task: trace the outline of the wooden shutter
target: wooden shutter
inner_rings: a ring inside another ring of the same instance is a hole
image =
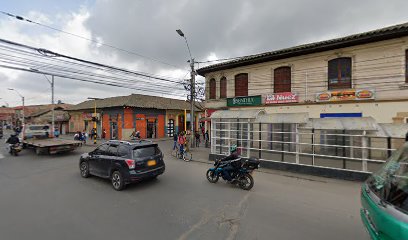
[[[220,98],[226,98],[227,96],[227,79],[224,77],[222,77],[220,81]]]
[[[215,79],[211,79],[210,82],[210,91],[209,96],[210,94],[209,98],[212,99],[216,99],[216,83]]]
[[[287,92],[291,92],[291,68],[289,67],[280,67],[274,70],[274,92],[276,93]]]
[[[331,60],[328,63],[328,88],[329,90],[334,89],[344,89],[351,88],[352,86],[351,75],[351,71],[352,63],[351,58],[345,57],[343,58],[339,58]]]
[[[236,97],[241,96],[248,96],[248,74],[246,73],[242,73],[235,76],[235,95]]]

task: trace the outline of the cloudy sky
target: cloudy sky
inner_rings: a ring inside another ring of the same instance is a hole
[[[333,38],[383,27],[408,21],[408,1],[404,0],[382,1],[378,0],[363,0],[359,1],[345,0],[339,1],[317,0],[255,0],[98,0],[17,0],[13,1],[1,0],[0,10],[27,18],[46,25],[136,53],[132,54],[117,50],[76,37],[8,17],[0,14],[0,38],[54,51],[63,54],[128,69],[182,79],[187,77],[189,56],[184,41],[174,30],[181,28],[186,35],[194,58],[201,61],[240,56],[275,50],[300,44]],[[19,105],[21,101],[17,94],[6,89],[12,87],[25,96],[27,105],[36,104],[45,104],[50,102],[50,87],[43,75],[0,69],[0,105],[7,103],[11,106]],[[106,97],[129,94],[136,91],[73,81],[68,79],[56,78],[55,99],[68,103],[78,103],[89,97]]]

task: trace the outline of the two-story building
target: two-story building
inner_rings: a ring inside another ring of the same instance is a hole
[[[269,113],[280,113],[308,112],[310,117],[317,118],[335,116],[370,116],[380,123],[407,122],[408,110],[408,23],[398,25],[363,33],[335,39],[302,45],[290,48],[248,56],[198,69],[198,73],[206,78],[206,108],[211,110],[220,109],[263,109]]]
[[[363,165],[352,167],[354,163],[338,161],[335,167],[371,171],[365,164],[367,159],[376,153],[365,152],[366,145],[371,143],[357,138],[366,134],[387,135],[383,132],[394,133],[399,136],[406,133],[401,130],[395,131],[388,130],[393,126],[375,124],[394,124],[405,131],[408,115],[408,23],[397,25],[362,33],[334,39],[301,45],[289,48],[242,57],[197,69],[198,74],[206,78],[206,101],[205,105],[207,116],[217,119],[216,131],[211,132],[218,135],[212,137],[212,153],[225,153],[229,144],[236,141],[240,145],[246,142],[242,148],[250,157],[255,152],[257,157],[273,160],[280,159],[284,160],[284,153],[296,154],[296,158],[286,160],[302,164],[299,154],[306,158],[306,154],[313,156],[313,160],[304,160],[304,164],[315,165],[315,155],[318,149],[331,149],[330,154],[341,158],[348,157],[353,161],[362,161]],[[318,129],[323,131],[302,143],[301,128]],[[339,135],[335,137],[329,135],[341,131],[357,131],[358,135]],[[308,144],[314,148],[302,150]],[[378,154],[378,159],[383,158],[385,154]],[[206,128],[212,126],[207,121]],[[358,149],[360,157],[355,156]],[[361,146],[353,146],[358,142]],[[326,154],[322,150],[321,157]],[[373,146],[376,140],[372,138]],[[271,153],[278,154],[271,157]],[[327,167],[331,164],[322,164]]]

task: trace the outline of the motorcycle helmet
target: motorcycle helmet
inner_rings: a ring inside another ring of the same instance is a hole
[[[230,146],[230,153],[236,152],[237,150],[237,146],[238,145],[234,144]]]

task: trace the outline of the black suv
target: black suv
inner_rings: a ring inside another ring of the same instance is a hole
[[[104,178],[111,179],[112,185],[115,190],[120,191],[129,183],[151,178],[155,178],[159,175],[164,173],[165,169],[165,165],[163,159],[163,154],[159,148],[158,145],[149,141],[142,141],[132,142],[112,140],[99,146],[92,152],[81,155],[79,164],[81,176],[86,178],[92,175],[98,176]]]

